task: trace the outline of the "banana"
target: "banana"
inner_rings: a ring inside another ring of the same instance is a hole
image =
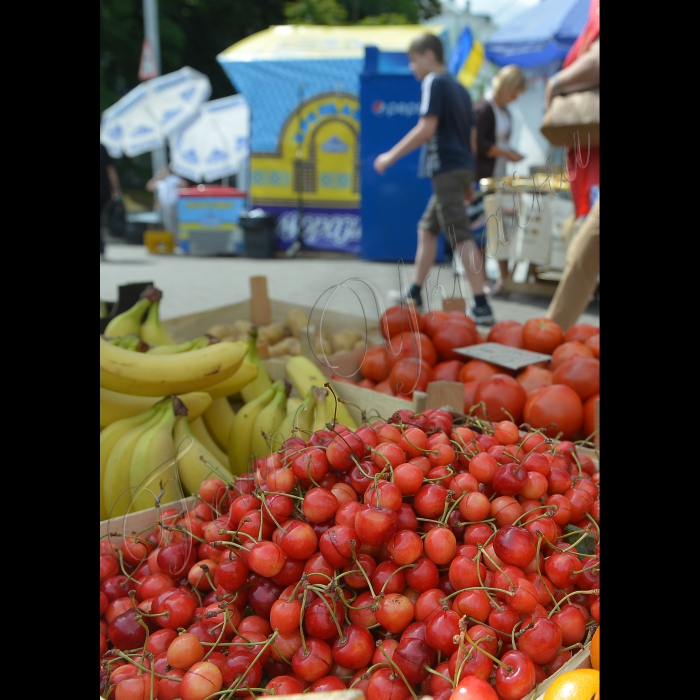
[[[228,450],[228,436],[230,432],[231,425],[235,417],[235,413],[227,397],[221,397],[213,400],[212,404],[205,410],[202,416],[209,433],[222,451]],[[191,416],[188,410],[188,418]]]
[[[210,451],[223,466],[229,467],[229,461],[227,453],[219,447],[208,430],[202,417],[193,420],[189,423],[191,431],[196,438]]]
[[[279,381],[253,400],[243,405],[237,412],[231,427],[228,444],[228,452],[231,471],[236,475],[246,474],[249,460],[252,450],[252,433],[256,418],[260,412],[275,396],[278,386],[284,382]]]
[[[298,397],[288,397],[286,403],[286,415],[277,430],[278,433],[282,442],[290,438],[293,434],[296,423],[296,414],[301,408],[303,404],[303,400]]]
[[[252,327],[248,334],[248,350],[245,359],[258,367],[258,373],[255,379],[241,389],[240,391],[244,404],[249,402],[263,393],[271,386],[272,381],[267,371],[263,365],[257,349],[257,343],[258,333],[257,328]]]
[[[153,300],[148,310],[146,318],[141,325],[139,334],[142,339],[150,345],[164,346],[165,345],[174,345],[175,341],[167,332],[161,323],[159,315],[160,296],[157,299]]]
[[[173,428],[177,415],[186,415],[186,409],[180,400],[174,397],[166,402],[166,406],[156,422],[143,433],[135,445],[130,464],[129,478],[132,491],[130,511],[138,511],[152,508],[161,492],[160,503],[165,504],[174,502],[181,495],[175,476],[175,448],[173,436]]]
[[[327,399],[330,393],[327,389],[320,387],[313,387],[312,393],[314,397],[315,407],[313,427],[313,431],[328,429],[327,425],[330,421],[332,417],[329,411]]]
[[[100,520],[106,520],[109,516],[108,510],[105,506],[103,495],[104,476],[107,462],[117,442],[127,433],[134,428],[142,426],[157,415],[160,406],[156,404],[144,408],[139,412],[114,421],[100,432]]]
[[[310,433],[313,429],[313,423],[315,407],[314,397],[311,388],[303,399],[296,397],[289,397],[287,400],[287,417],[279,429],[283,441],[294,435],[307,439]]]
[[[215,399],[234,396],[240,392],[242,388],[255,379],[258,374],[258,366],[244,360],[238,370],[229,378],[212,386],[207,388],[207,392]]]
[[[149,348],[148,344],[144,343],[137,335],[133,334],[108,339],[109,343],[117,347],[136,352],[146,352]]]
[[[130,499],[129,495],[130,487],[130,467],[135,445],[143,434],[161,418],[168,406],[168,400],[163,400],[147,412],[148,418],[144,421],[127,420],[133,421],[133,426],[125,431],[117,440],[109,450],[105,443],[106,458],[102,483],[102,491],[105,519],[116,517],[126,514]],[[101,462],[102,458],[102,432],[101,434]]]
[[[275,397],[259,412],[252,429],[251,451],[253,458],[264,457],[279,448],[282,442],[279,435],[275,434],[286,415],[287,385],[291,391],[291,385],[282,383],[277,386]]]
[[[192,433],[188,420],[188,415],[177,417],[173,430],[174,442],[178,450],[177,471],[185,493],[191,496],[196,496],[200,485],[203,480],[210,477],[218,477],[229,483],[233,483],[235,478],[228,468],[221,464]],[[191,439],[191,447],[186,449],[190,441]]]
[[[100,387],[100,429],[102,430],[116,421],[143,413],[165,397],[145,397],[119,393]],[[190,392],[177,396],[185,405],[188,411],[188,415],[194,420],[200,416],[211,406],[213,401],[210,395],[205,392]]]
[[[211,336],[205,335],[188,340],[183,343],[176,343],[165,345],[154,345],[145,351],[150,355],[175,355],[182,352],[187,352],[200,348],[204,348],[211,343]]]
[[[291,357],[286,364],[286,372],[289,379],[300,396],[305,397],[311,386],[323,387],[328,380],[317,366],[309,359],[302,355]],[[356,429],[357,425],[343,403],[338,401],[336,407],[336,400],[332,393],[328,391],[327,402],[330,421],[335,416],[339,422],[352,430]]]
[[[162,293],[153,286],[149,286],[141,293],[140,298],[132,307],[112,318],[105,328],[104,335],[113,338],[133,334],[140,337],[141,326],[144,315],[156,299],[160,299]]]
[[[176,395],[193,391],[202,391],[232,376],[242,364],[248,347],[242,342],[219,342],[184,353],[169,355],[154,355],[147,353],[136,353],[113,346],[100,335],[100,386],[119,392],[143,396],[153,396]]]

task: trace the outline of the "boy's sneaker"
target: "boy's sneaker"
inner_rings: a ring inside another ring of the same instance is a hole
[[[388,294],[388,301],[394,305],[407,304],[413,304],[418,312],[422,312],[422,299],[413,297],[407,292],[402,296],[400,292],[396,290],[390,290]]]
[[[489,305],[479,306],[472,304],[470,308],[470,315],[477,325],[491,326],[496,322],[492,311]]]

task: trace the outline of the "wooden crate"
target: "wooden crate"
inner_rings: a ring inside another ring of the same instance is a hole
[[[115,540],[113,541],[120,543],[124,537],[129,535],[133,532],[139,532],[147,529],[154,524],[156,517],[156,508],[151,508],[144,510],[138,511],[113,519],[100,522],[100,540],[109,534]],[[182,510],[189,510],[193,508],[196,503],[196,498],[191,496],[174,503],[164,504],[160,509],[178,507]]]

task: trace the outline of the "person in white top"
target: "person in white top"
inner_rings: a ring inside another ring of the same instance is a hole
[[[526,79],[520,68],[513,64],[501,68],[492,78],[489,91],[473,105],[477,133],[476,166],[476,181],[486,178],[512,176],[513,172],[508,172],[508,165],[522,160],[524,156],[510,147],[510,140],[512,132],[512,121],[507,105],[515,101],[526,88]],[[492,293],[498,296],[506,294],[502,284],[508,275],[508,252],[505,246],[499,246],[497,254],[501,277]],[[502,211],[504,229],[511,231],[513,210]]]
[[[178,189],[187,186],[188,182],[174,173],[166,166],[162,166],[150,180],[146,184],[146,189],[155,194],[156,207],[161,210],[164,229],[172,233],[177,237],[178,221],[177,217],[178,195]]]

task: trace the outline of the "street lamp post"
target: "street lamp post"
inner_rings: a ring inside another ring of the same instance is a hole
[[[143,0],[144,28],[145,37],[149,42],[152,48],[155,60],[157,75],[161,75],[161,63],[159,31],[158,10],[158,4],[157,0]],[[156,149],[151,152],[152,168],[154,175],[162,166],[167,165],[167,154],[165,146]]]

